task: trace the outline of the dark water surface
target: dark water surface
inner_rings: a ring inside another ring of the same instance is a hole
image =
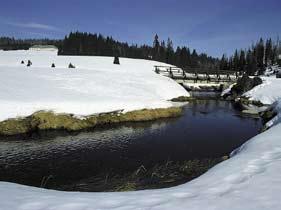
[[[215,100],[199,100],[190,103],[185,108],[184,114],[181,118],[168,119],[152,122],[128,124],[76,134],[66,135],[48,132],[39,136],[34,136],[27,139],[20,139],[10,140],[0,139],[0,180],[36,186],[43,186],[56,189],[64,189],[73,184],[93,177],[104,176],[104,174],[123,174],[136,170],[142,165],[147,169],[159,164],[169,161],[181,161],[193,159],[216,158],[226,155],[258,133],[262,126],[261,120],[257,119],[241,117],[233,107],[231,102]],[[87,180],[82,183],[87,186]]]

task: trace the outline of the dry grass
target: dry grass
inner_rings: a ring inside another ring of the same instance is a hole
[[[185,96],[181,96],[176,98],[171,99],[172,102],[186,102],[190,101],[195,100],[194,98]]]
[[[52,112],[41,111],[35,113],[30,116],[25,118],[11,119],[4,121],[0,122],[0,135],[8,136],[13,135],[22,134],[32,132],[38,130],[57,130],[78,131],[93,128],[97,126],[104,125],[120,123],[129,122],[135,122],[150,121],[162,118],[166,118],[177,117],[182,114],[182,108],[178,107],[170,107],[172,108],[158,109],[146,109],[122,113],[115,112],[89,116],[82,119],[76,117],[70,114],[56,114]]]

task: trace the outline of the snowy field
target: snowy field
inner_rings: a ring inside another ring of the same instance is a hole
[[[55,51],[0,51],[0,115],[0,121],[10,118],[21,117],[27,116],[39,110],[51,110],[57,113],[69,113],[81,116],[124,109],[126,111],[137,110],[145,108],[164,108],[172,106],[172,102],[166,101],[176,97],[189,95],[182,87],[169,78],[158,75],[154,72],[153,65],[165,65],[165,64],[148,60],[120,58],[121,65],[113,65],[113,57],[65,56],[57,56]],[[68,69],[69,62],[75,65],[75,69]],[[34,64],[30,67],[26,66],[28,59]],[[50,68],[53,62],[57,68]],[[22,59],[26,64],[21,64]]]
[[[94,193],[62,192],[29,187],[10,183],[0,182],[0,210],[7,210],[200,210],[204,209],[213,210],[276,210],[281,208],[280,194],[281,190],[281,125],[277,118],[272,120],[272,127],[265,132],[251,139],[232,153],[232,157],[216,166],[200,177],[188,183],[176,187],[165,189],[118,193]],[[148,70],[143,73],[137,69],[138,64],[144,66],[145,61],[137,61],[130,64],[131,60],[121,59],[121,63],[129,68],[113,67],[116,71],[120,71],[124,74],[132,76],[130,71],[134,71],[133,75],[143,75],[143,80],[149,83],[153,80],[153,84],[146,85],[150,87],[154,85],[165,93],[152,90],[151,96],[158,104],[163,98],[163,106],[170,105],[164,100],[173,96],[168,87],[173,87],[181,95],[183,91],[167,78],[162,79]],[[7,67],[11,71],[22,72],[38,70],[38,75],[30,78],[39,78],[40,82],[47,81],[53,84],[61,79],[58,75],[53,77],[52,73],[65,75],[66,81],[76,81],[71,77],[82,79],[80,75],[83,71],[87,75],[101,76],[99,70],[109,71],[109,62],[100,64],[100,69],[89,69],[84,66],[79,74],[73,76],[67,72],[76,70],[57,69],[61,72],[53,72],[48,68],[34,65],[34,69],[29,70],[24,67]],[[269,103],[276,103],[276,110],[281,111],[280,100],[281,94],[280,87],[281,79],[266,79],[267,82],[245,94],[253,99]],[[61,82],[62,87],[55,89],[64,93],[74,91],[79,98],[79,94],[75,90],[64,88],[65,83]],[[22,82],[29,88],[34,85],[22,80],[10,82],[3,80],[9,84],[16,84]],[[24,99],[20,94],[22,89],[12,91],[13,96],[17,96],[16,91],[20,91],[18,101]],[[56,64],[60,61],[62,66],[70,61],[61,60],[57,58]],[[4,70],[6,78],[13,79],[12,75],[6,76],[10,71]],[[36,97],[32,94],[26,98],[31,101]],[[77,61],[70,60],[78,66],[85,62],[78,63],[79,57]],[[35,96],[40,98],[40,91],[36,89]],[[52,87],[43,87],[47,84],[38,84],[39,86],[47,89]],[[144,86],[138,83],[138,88],[143,90]],[[3,94],[9,99],[8,94],[1,92],[1,100]],[[49,63],[43,59],[41,65]],[[118,84],[122,86],[122,81],[114,81]],[[44,80],[39,73],[41,70],[44,76]],[[153,79],[147,81],[149,74]],[[98,58],[105,61],[109,58]],[[148,61],[147,68],[152,64]],[[4,86],[4,90],[11,89]],[[55,92],[48,97],[52,98]],[[84,97],[83,92],[79,93]],[[78,82],[81,86],[83,82]],[[133,78],[139,82],[139,79]]]

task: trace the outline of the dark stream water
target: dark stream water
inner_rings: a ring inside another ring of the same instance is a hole
[[[189,103],[185,108],[184,115],[180,118],[160,120],[152,122],[128,124],[76,134],[68,134],[48,132],[43,134],[27,138],[9,139],[0,139],[0,180],[36,186],[42,186],[55,189],[80,190],[69,186],[77,184],[86,186],[87,191],[93,191],[106,190],[102,188],[95,188],[94,180],[105,180],[112,175],[123,175],[135,171],[143,165],[147,170],[158,164],[163,164],[169,161],[173,162],[197,159],[219,158],[228,154],[247,140],[257,134],[262,126],[261,119],[246,118],[239,115],[239,111],[235,110],[231,102],[215,100],[200,100]]]

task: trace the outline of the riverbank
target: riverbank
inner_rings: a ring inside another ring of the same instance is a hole
[[[169,107],[171,108],[147,109],[134,111],[123,113],[122,110],[113,112],[105,113],[79,118],[73,115],[69,114],[56,114],[52,112],[40,111],[42,112],[37,112],[25,118],[14,119],[10,119],[5,121],[0,122],[0,136],[8,136],[31,133],[36,131],[57,130],[63,130],[71,132],[74,131],[80,131],[84,130],[91,129],[102,126],[128,122],[141,122],[150,121],[158,119],[167,118],[177,117],[181,116],[182,111],[182,107]]]

